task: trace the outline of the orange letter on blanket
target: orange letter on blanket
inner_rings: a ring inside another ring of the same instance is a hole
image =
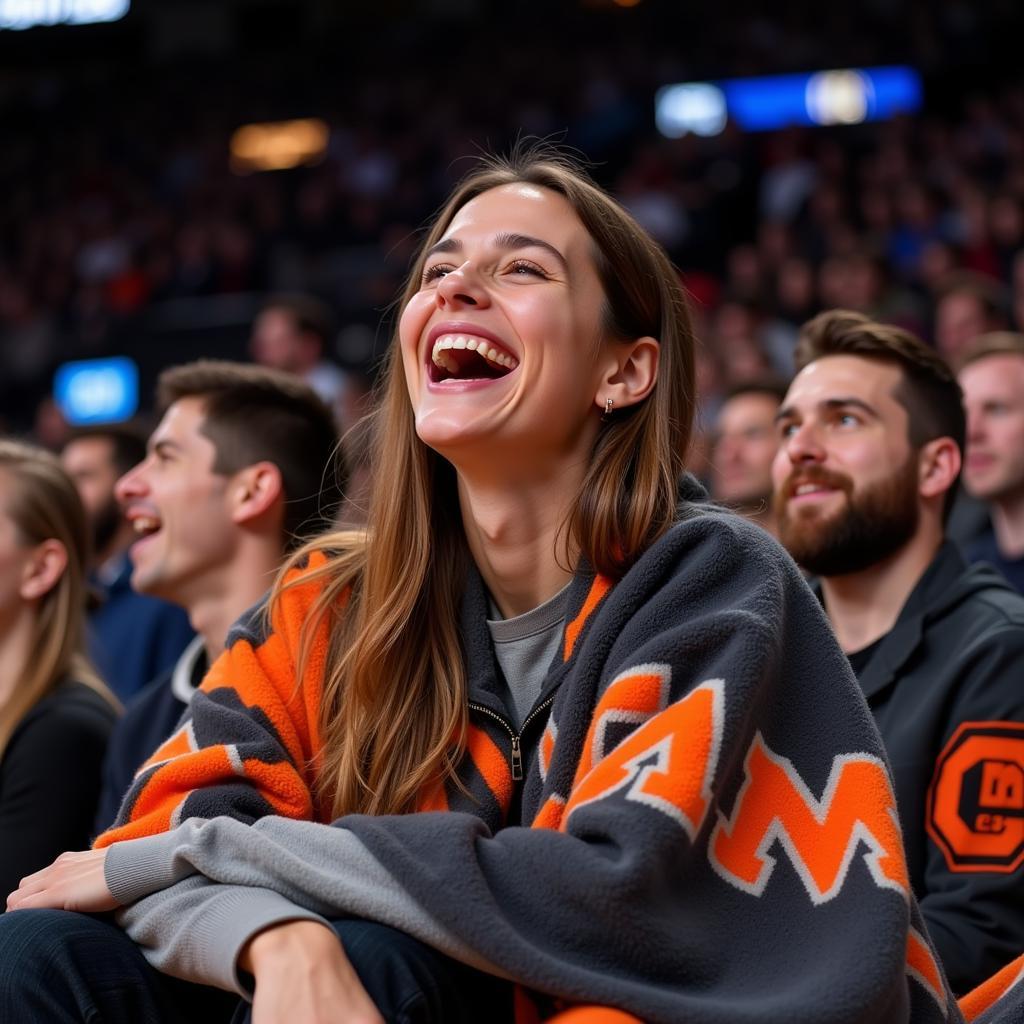
[[[712,784],[720,745],[724,696],[722,680],[707,681],[675,703],[661,711],[668,692],[668,666],[642,666],[615,679],[598,706],[582,762],[594,766],[575,783],[561,820],[563,829],[573,811],[625,789],[624,798],[652,807],[676,821],[693,841],[710,806]],[[643,722],[605,755],[603,749],[608,728],[613,724],[629,725]]]
[[[758,734],[752,744],[745,763],[746,779],[736,798],[729,821],[720,813],[708,847],[712,866],[726,881],[751,894],[760,896],[774,871],[775,859],[767,852],[778,839],[815,905],[837,896],[861,842],[869,848],[863,857],[877,885],[909,893],[909,884],[894,798],[886,769],[881,761],[863,753],[836,757],[821,800],[814,797],[789,761],[772,753]]]

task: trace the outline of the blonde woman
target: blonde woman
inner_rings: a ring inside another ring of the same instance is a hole
[[[85,590],[84,575],[88,541],[86,520],[75,487],[50,453],[14,441],[0,440],[0,884],[10,887],[51,861],[59,851],[87,843],[100,785],[100,768],[106,743],[116,717],[116,702],[83,655]]]
[[[697,1024],[791,1021],[936,1024],[958,1018],[910,891],[884,754],[851,671],[794,564],[758,527],[699,503],[681,473],[693,416],[693,341],[680,284],[664,253],[615,202],[564,162],[531,156],[476,171],[456,191],[428,233],[405,292],[378,416],[368,532],[335,534],[311,545],[289,568],[268,606],[240,621],[177,732],[140,771],[114,827],[91,852],[67,855],[20,887],[0,925],[0,1015],[27,1006],[37,1021],[168,1021],[186,1019],[178,1002],[154,995],[160,971],[253,998],[253,1024],[373,1021],[502,1022],[544,1019],[568,1004],[603,1004],[646,1021]],[[113,910],[131,939],[104,921],[51,909]]]

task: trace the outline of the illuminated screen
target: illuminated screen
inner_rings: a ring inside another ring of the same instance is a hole
[[[658,130],[667,137],[678,138],[689,133],[706,136],[719,134],[729,120],[743,131],[775,130],[795,125],[813,126],[848,125],[888,119],[899,114],[914,113],[921,108],[923,93],[920,77],[912,68],[901,66],[859,69],[842,69],[796,74],[670,85],[659,90],[655,98],[655,114]]]
[[[139,390],[138,369],[134,361],[126,357],[67,362],[58,368],[54,382],[54,397],[66,421],[73,426],[118,422],[131,418],[137,412]]]
[[[130,4],[129,0],[0,0],[0,29],[20,30],[40,26],[48,26],[62,24],[81,25],[119,20],[127,14]]]

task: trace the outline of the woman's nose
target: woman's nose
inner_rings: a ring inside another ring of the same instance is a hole
[[[477,272],[465,263],[461,267],[446,274],[438,283],[436,292],[439,305],[457,307],[461,305],[477,307],[487,303],[487,292]]]

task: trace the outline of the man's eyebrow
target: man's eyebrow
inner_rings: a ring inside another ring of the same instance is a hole
[[[851,396],[826,399],[818,403],[819,408],[830,410],[853,407],[861,410],[873,418],[877,418],[878,414],[874,407],[862,400]],[[773,422],[777,424],[781,421],[797,415],[796,411],[790,406],[783,406],[776,412]]]
[[[503,251],[507,251],[535,247],[543,249],[552,255],[558,262],[564,271],[568,272],[568,265],[562,253],[550,243],[538,238],[523,234],[511,232],[504,232],[494,236],[493,245]],[[462,242],[457,238],[451,237],[439,241],[426,252],[425,259],[437,254],[449,254],[462,252],[464,247]]]
[[[155,453],[168,450],[177,451],[181,451],[181,446],[172,440],[166,439],[160,439],[148,445],[150,452]]]
[[[873,418],[877,418],[878,414],[875,408],[866,402],[856,397],[848,396],[850,397],[838,397],[825,400],[819,404],[826,409],[833,410],[850,407],[859,409]]]

